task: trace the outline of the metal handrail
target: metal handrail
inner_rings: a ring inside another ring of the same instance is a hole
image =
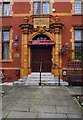
[[[41,86],[41,78],[42,66],[42,62],[41,60],[40,67],[40,79],[39,86]]]
[[[40,64],[40,73],[42,70],[42,61]]]

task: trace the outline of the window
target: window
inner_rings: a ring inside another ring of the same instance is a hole
[[[0,0],[0,17],[1,15],[6,16],[10,16],[10,0],[2,0],[2,3]]]
[[[2,59],[4,60],[8,60],[9,58],[9,51],[10,39],[10,31],[4,31],[6,30],[2,31]]]
[[[75,58],[76,60],[80,60],[82,56],[83,52],[82,54],[83,48],[83,44],[82,46],[83,42],[83,30],[79,29],[75,29],[74,31],[75,45]]]
[[[0,3],[0,16],[2,16],[2,3]]]
[[[43,2],[43,14],[49,14],[50,12],[50,6],[49,2]]]
[[[77,60],[81,59],[82,49],[82,43],[75,43],[75,59]]]
[[[77,14],[81,14],[82,12],[82,0],[75,0],[74,13]]]
[[[40,0],[42,1],[35,1],[34,4],[34,14],[50,14],[50,2],[48,1],[44,1]]]
[[[82,33],[83,31],[81,30],[77,30],[76,28],[75,33],[75,42],[76,40],[81,41],[82,39]]]
[[[34,2],[34,14],[40,14],[40,2]]]
[[[46,35],[45,35],[41,34],[43,35],[38,35],[33,38],[33,40],[50,40],[50,38]]]
[[[4,16],[9,16],[10,14],[10,4],[8,3],[4,3]]]

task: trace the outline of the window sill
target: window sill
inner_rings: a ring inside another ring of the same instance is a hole
[[[74,60],[74,62],[81,62],[81,60]]]
[[[32,14],[35,16],[43,16],[50,15],[50,13],[48,14]]]
[[[52,15],[50,14],[36,14],[38,15],[33,14],[33,16],[32,14],[33,18],[42,18],[40,17],[47,18],[48,18]]]
[[[83,43],[83,41],[81,40],[77,41],[79,40],[75,40],[75,43]]]
[[[82,12],[81,14],[76,14],[74,13],[71,15],[76,16],[83,16]]]
[[[5,18],[13,17],[11,16],[13,15],[6,16],[2,15],[4,16],[0,16],[0,17]]]
[[[11,60],[0,60],[0,62],[13,62],[12,58]]]

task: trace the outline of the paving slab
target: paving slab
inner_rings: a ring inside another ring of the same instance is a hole
[[[3,99],[2,105],[3,109],[2,110],[3,114],[3,118],[64,118],[68,120],[70,119],[68,118],[81,118],[81,114],[82,112],[79,105],[77,103],[71,95],[71,94],[68,88],[64,86],[52,86],[54,87],[46,86],[18,86],[17,88],[17,86],[10,90],[3,96],[2,101]]]
[[[66,114],[55,114],[51,113],[53,114],[47,113],[39,113],[38,118],[65,118],[65,120],[67,120],[67,118],[68,118]]]
[[[18,104],[23,104],[25,100],[25,104],[28,105],[35,105],[40,104],[40,100],[36,99],[28,99],[22,98],[24,99],[20,99],[18,102]]]
[[[76,119],[79,120],[78,118],[80,118],[83,116],[76,114],[67,114],[67,118],[74,118],[76,120]],[[70,119],[70,120],[71,120],[72,119]],[[81,120],[82,120],[83,119],[81,119]]]
[[[37,118],[37,113],[33,112],[35,113],[30,112],[26,112],[16,111],[11,111],[8,117],[6,118]]]
[[[42,105],[35,105],[31,106],[30,112],[31,111],[39,112],[42,113],[40,112],[47,113],[56,113],[56,111],[55,106]]]
[[[76,86],[72,87],[74,86],[69,86],[68,89],[70,94],[73,95],[79,95],[83,94],[83,87],[81,86]]]
[[[78,107],[73,107],[61,106],[56,106],[57,113],[66,113],[77,114],[81,116],[81,109]]]
[[[2,109],[6,108],[6,106],[14,104],[17,104],[20,99],[16,97],[8,97],[7,95],[3,97],[2,98]]]
[[[72,97],[71,101],[70,99],[64,100],[62,100],[62,104],[63,106],[72,107],[72,106],[75,107],[77,106],[78,108],[78,104],[76,104],[76,102]],[[60,105],[60,104],[59,103],[59,105]]]
[[[53,105],[51,106],[55,105],[53,106],[58,105],[63,105],[63,100],[56,99],[52,100],[47,100],[49,99],[45,100],[40,100],[40,105]]]
[[[12,104],[14,103],[7,105],[4,109],[4,110],[8,110],[21,111],[29,111],[29,106],[31,105],[27,105],[24,101],[22,104]]]
[[[3,118],[7,118],[7,117],[10,113],[12,111],[4,110],[3,109],[2,114]]]

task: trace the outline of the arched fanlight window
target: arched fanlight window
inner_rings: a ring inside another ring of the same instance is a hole
[[[52,40],[46,35],[38,35],[34,37],[33,40]]]

